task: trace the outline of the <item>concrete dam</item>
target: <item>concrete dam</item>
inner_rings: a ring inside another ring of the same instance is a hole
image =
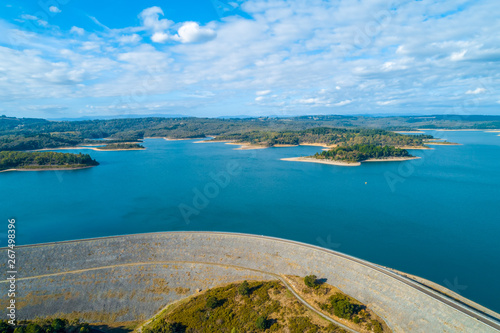
[[[160,232],[22,246],[15,247],[18,264],[17,296],[16,300],[18,319],[72,314],[90,322],[122,322],[148,319],[169,303],[194,294],[200,289],[207,289],[231,282],[246,280],[275,280],[279,274],[304,276],[313,274],[365,304],[380,316],[394,332],[500,332],[500,320],[497,314],[460,297],[450,297],[441,292],[386,268],[337,252],[311,245],[270,237],[241,234],[212,232]],[[1,248],[2,255],[7,258],[7,248]],[[5,262],[1,265],[4,272],[8,270]],[[4,295],[9,283],[4,280]],[[8,306],[4,296],[1,306]]]

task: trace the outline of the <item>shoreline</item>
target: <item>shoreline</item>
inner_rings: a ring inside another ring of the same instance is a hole
[[[434,149],[434,148],[423,146],[395,146],[395,148],[403,149],[408,150],[429,150]]]
[[[410,157],[395,157],[378,159],[374,158],[375,159],[368,159],[361,162],[361,163],[366,162],[395,162],[411,160],[419,159],[422,158],[417,156],[414,156]]]
[[[331,160],[321,159],[317,159],[309,157],[302,157],[282,158],[279,160],[286,161],[303,162],[323,164],[333,165],[340,166],[359,166],[365,162],[398,162],[418,159],[422,157],[415,156],[410,157],[403,157],[381,158],[377,159],[375,158],[369,159],[359,162],[351,162],[353,163]]]
[[[455,146],[464,145],[459,143],[445,142],[433,141],[431,142],[427,142],[426,145],[432,145],[449,146]]]
[[[23,172],[36,171],[68,171],[86,169],[91,168],[96,166],[86,166],[82,167],[62,168],[43,168],[37,169],[23,168],[15,169],[17,168],[11,169],[1,170],[0,173],[5,172],[19,171]]]
[[[313,163],[324,164],[340,166],[346,166],[350,167],[359,166],[361,165],[361,162],[354,162],[352,163],[344,162],[329,160],[322,160],[313,158],[303,157],[294,157],[290,158],[282,158],[279,160],[284,161],[302,162]]]
[[[242,143],[232,142],[227,142],[224,144],[231,145],[239,145],[240,147],[232,149],[235,150],[253,150],[271,148],[267,146],[255,145]]]
[[[424,129],[420,129],[418,130],[425,131],[474,131],[491,132],[500,132],[500,130],[498,129],[437,129],[428,128]]]
[[[75,147],[67,147],[51,148],[47,148],[32,150],[28,150],[31,151],[42,151],[61,150],[70,150],[87,149],[97,151],[123,151],[142,150],[146,150],[146,148],[142,148],[122,149],[99,149],[98,147],[84,146],[80,147],[79,146]]]

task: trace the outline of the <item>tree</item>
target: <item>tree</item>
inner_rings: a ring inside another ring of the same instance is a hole
[[[250,288],[248,283],[246,280],[241,283],[238,289],[238,293],[241,295],[246,296],[250,294]]]
[[[255,324],[257,329],[265,330],[266,329],[268,325],[267,320],[264,316],[259,316],[257,319]]]
[[[66,323],[65,321],[59,318],[57,318],[52,321],[51,326],[54,332],[63,332],[65,331]]]
[[[314,288],[318,288],[319,286],[317,282],[317,277],[314,275],[309,275],[304,278],[304,282],[307,287]]]
[[[335,316],[346,319],[349,319],[354,313],[354,307],[349,301],[345,300],[339,300],[333,304],[333,307]]]
[[[30,323],[26,326],[25,331],[27,333],[42,333],[44,332],[41,326],[38,325],[33,323]]]
[[[216,308],[219,304],[219,302],[217,298],[213,296],[211,296],[207,299],[206,306],[206,307],[212,309]]]

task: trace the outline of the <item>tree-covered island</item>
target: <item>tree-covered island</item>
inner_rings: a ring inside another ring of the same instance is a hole
[[[233,141],[238,143],[265,146],[269,147],[283,145],[318,144],[326,146],[342,146],[365,145],[410,147],[422,147],[425,140],[434,138],[429,135],[405,135],[379,129],[369,129],[357,128],[353,129],[320,127],[299,131],[254,131],[216,136],[215,141]]]
[[[319,153],[317,153],[311,157],[316,159],[331,160],[345,162],[349,163],[365,161],[371,159],[379,159],[410,158],[412,157],[406,149],[402,149],[389,146],[382,146],[362,144],[356,144],[351,146],[341,146]]]
[[[90,167],[99,165],[99,163],[93,159],[87,154],[76,154],[52,152],[26,152],[4,151],[0,151],[0,171],[12,169],[19,170],[42,170],[77,169]]]

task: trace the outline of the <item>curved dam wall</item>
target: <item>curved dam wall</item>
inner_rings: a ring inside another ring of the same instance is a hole
[[[498,331],[422,292],[377,270],[335,254],[335,252],[300,243],[272,238],[238,234],[199,232],[167,232],[165,233],[141,234],[17,247],[18,268],[17,299],[19,319],[27,319],[39,316],[72,315],[91,321],[126,321],[147,319],[169,303],[196,293],[196,289],[205,289],[233,281],[267,279],[276,279],[276,274],[305,275],[314,274],[364,303],[384,319],[394,332],[494,332]],[[6,249],[0,249],[6,258]],[[8,284],[3,280],[5,290]],[[1,269],[7,270],[4,263]],[[2,306],[6,304],[3,296]]]

